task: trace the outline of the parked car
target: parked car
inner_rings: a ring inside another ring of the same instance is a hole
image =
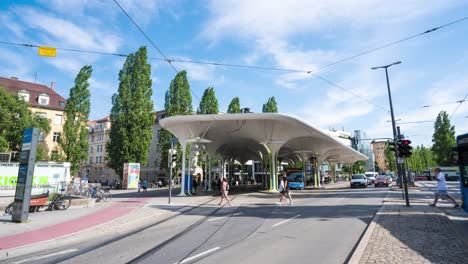
[[[375,181],[374,184],[375,187],[381,186],[385,186],[388,187],[392,185],[392,181],[391,177],[383,176],[378,176]]]
[[[352,175],[350,185],[351,188],[359,187],[363,186],[361,187],[367,188],[367,179],[365,175],[363,174],[355,174],[357,175]]]
[[[376,172],[365,172],[365,175],[367,179],[367,184],[369,185],[374,184],[375,179],[376,181],[376,176],[378,176],[378,173]]]
[[[423,175],[419,175],[415,177],[414,180],[417,181],[426,181],[428,180],[427,176]]]

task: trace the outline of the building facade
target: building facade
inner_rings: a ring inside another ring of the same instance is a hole
[[[111,124],[109,116],[96,120],[88,121],[89,136],[88,134],[89,151],[88,160],[84,162],[84,166],[82,166],[82,177],[88,177],[91,182],[97,181],[112,182],[118,178],[118,177],[114,170],[107,166],[106,151],[106,144],[109,139],[109,135]]]
[[[356,140],[353,145],[357,151],[358,151],[369,158],[366,161],[366,171],[375,171],[374,156],[374,154],[370,142],[369,138],[365,132],[360,130],[355,130],[354,132],[354,136]]]
[[[55,91],[55,84],[53,81],[50,87],[43,85],[19,80],[15,78],[6,78],[0,77],[0,86],[5,88],[9,92],[16,95],[29,104],[29,109],[36,115],[47,118],[51,127],[51,132],[47,135],[41,135],[40,141],[44,143],[46,157],[42,158],[47,161],[52,153],[59,153],[60,149],[58,141],[62,134],[64,122],[64,112],[66,101],[67,100]]]
[[[370,144],[372,144],[373,154],[374,152],[375,161],[380,169],[380,172],[384,172],[389,170],[389,169],[385,161],[385,153],[386,141],[382,141],[376,142],[378,141],[374,141]]]

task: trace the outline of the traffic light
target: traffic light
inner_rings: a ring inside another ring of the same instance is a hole
[[[177,154],[173,154],[171,155],[171,159],[172,163],[171,161],[171,167],[175,167],[175,166],[177,159]]]
[[[390,141],[386,142],[388,143],[388,146],[390,150],[391,151],[395,152],[397,147],[395,143],[396,142]]]
[[[412,154],[411,149],[412,151],[412,147],[410,146],[411,142],[410,140],[398,140],[397,143],[399,154],[400,157],[410,157]]]

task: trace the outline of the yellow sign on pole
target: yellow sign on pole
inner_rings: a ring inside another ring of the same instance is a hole
[[[50,47],[48,47],[40,46],[38,50],[38,55],[41,56],[56,57],[56,48]]]

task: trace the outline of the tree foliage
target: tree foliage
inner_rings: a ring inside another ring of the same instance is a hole
[[[445,111],[441,111],[438,115],[436,120],[434,124],[434,132],[432,140],[433,144],[432,148],[435,158],[436,163],[440,166],[448,166],[452,165],[452,148],[456,145],[455,134],[455,127],[451,125],[448,115]]]
[[[192,104],[192,99],[190,89],[190,85],[187,78],[187,74],[185,70],[178,73],[172,81],[168,90],[165,97],[165,102],[166,116],[187,115],[191,115],[193,111]],[[161,157],[160,168],[163,169],[163,168],[168,169],[168,151],[170,148],[170,144],[169,139],[174,136],[168,131],[162,129],[160,132],[159,143],[161,147]],[[180,144],[177,144],[177,150],[178,160],[181,160],[181,149]],[[176,169],[180,168],[180,162],[177,162],[177,167]]]
[[[357,161],[353,164],[352,169],[353,173],[364,173],[366,170],[366,162],[361,160],[362,161]]]
[[[51,128],[48,119],[33,114],[28,107],[27,103],[20,99],[14,94],[10,94],[2,87],[0,87],[0,151],[19,151],[21,147],[22,143],[24,130],[31,127],[38,127],[44,138],[45,138],[50,131]]]
[[[218,114],[219,110],[218,103],[218,101],[216,97],[215,92],[213,87],[210,87],[205,90],[201,100],[200,103],[197,113],[200,114]]]
[[[109,137],[106,147],[109,166],[114,169],[119,176],[122,177],[123,168],[123,164],[129,162],[135,162],[144,165],[147,163],[149,149],[152,137],[152,127],[154,122],[153,103],[151,99],[152,93],[151,66],[147,61],[147,49],[143,46],[135,53],[130,54],[127,58],[119,75],[119,84],[118,93],[114,94],[112,98],[112,107],[110,116],[111,126]]]
[[[227,113],[232,114],[240,113],[241,112],[240,105],[240,101],[239,97],[234,97],[236,98],[233,98],[228,107]]]
[[[387,143],[386,143],[384,152],[385,160],[385,164],[388,169],[389,167],[389,170],[394,172],[397,170],[395,156],[395,152],[390,150],[390,145]]]
[[[274,96],[268,99],[267,103],[263,104],[262,112],[267,113],[277,113],[278,111],[277,103]]]
[[[88,150],[89,146],[88,139],[88,134],[87,121],[89,116],[91,104],[90,99],[91,95],[89,89],[89,83],[88,81],[92,73],[92,66],[86,65],[79,72],[75,79],[75,85],[70,90],[70,94],[65,107],[65,122],[62,135],[59,139],[59,144],[64,154],[65,160],[71,163],[71,174],[75,175],[78,171],[80,167],[80,161],[88,159]]]
[[[433,167],[437,166],[436,162],[435,162],[433,153],[431,149],[421,145],[412,150],[412,154],[410,158],[409,157],[407,161],[408,163],[409,169],[414,172],[421,172],[429,167]]]

